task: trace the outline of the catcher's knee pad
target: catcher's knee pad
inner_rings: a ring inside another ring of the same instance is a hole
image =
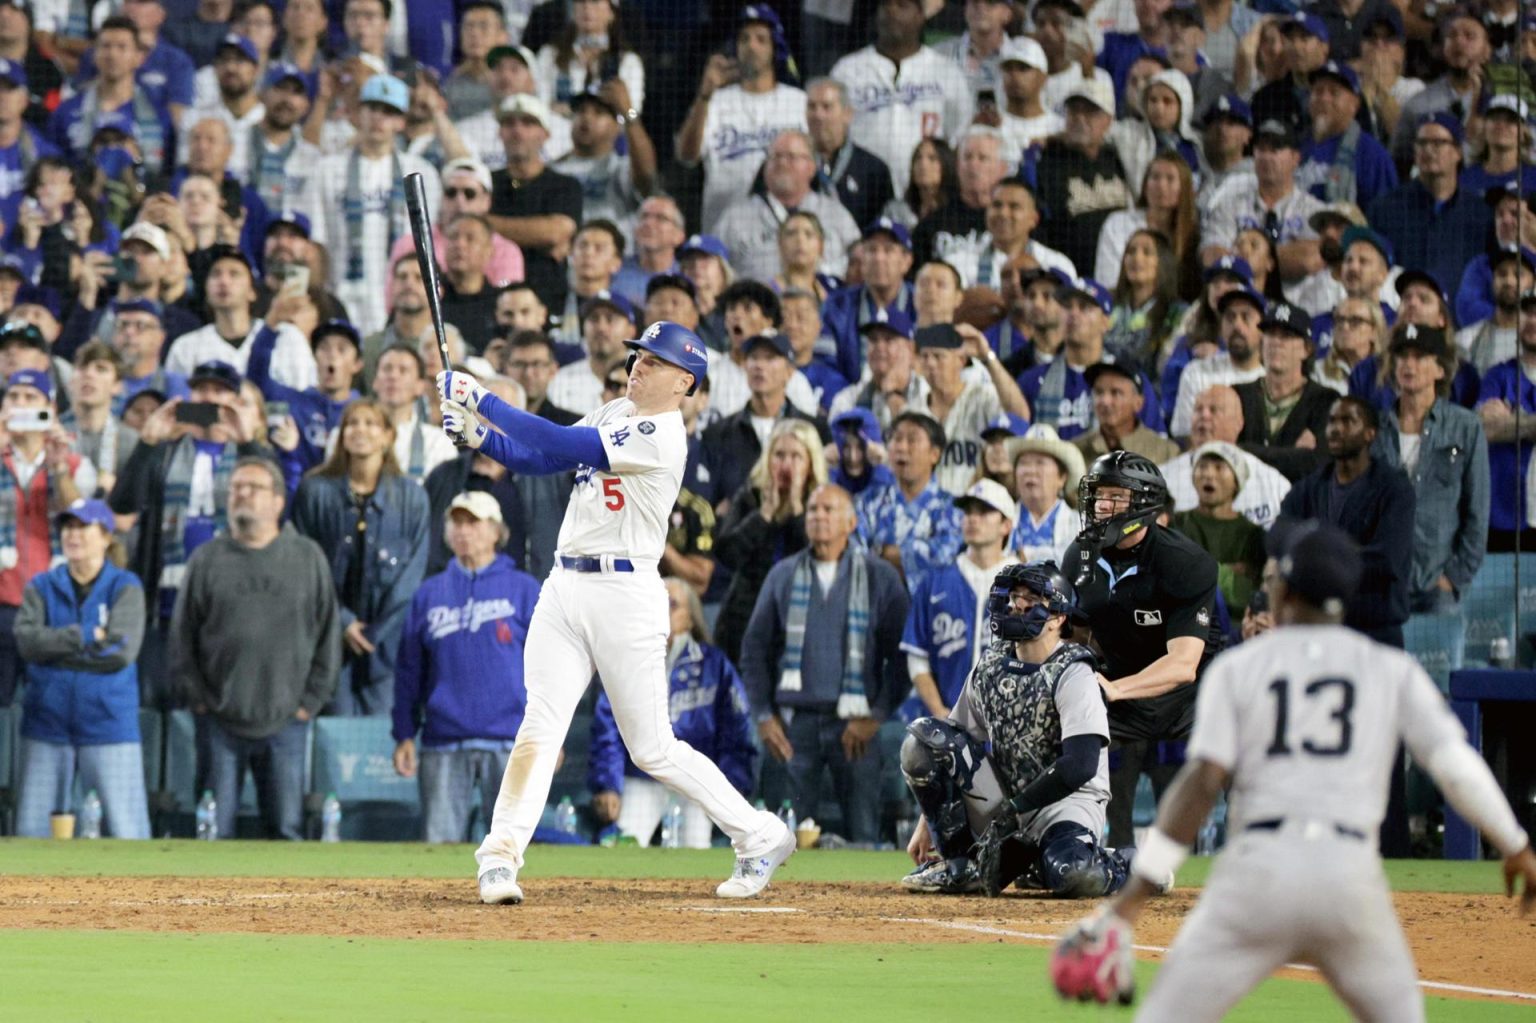
[[[1108,853],[1087,828],[1072,822],[1060,822],[1047,829],[1040,842],[1041,879],[1044,887],[1053,894],[1065,898],[1101,897],[1117,890],[1125,883],[1126,875],[1123,864]]]
[[[928,822],[940,853],[950,858],[967,855],[973,839],[966,815],[963,794],[965,781],[974,776],[979,758],[968,735],[962,729],[931,718],[923,718],[910,724],[900,752],[901,768],[907,784]]]

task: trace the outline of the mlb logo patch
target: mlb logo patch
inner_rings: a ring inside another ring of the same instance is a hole
[[[1135,623],[1139,626],[1154,626],[1163,624],[1163,619],[1160,610],[1150,610],[1150,611],[1138,609],[1134,611],[1134,617]]]
[[[650,435],[654,433],[655,429],[654,423],[647,421],[643,421],[639,423],[637,428],[642,435]]]
[[[1210,624],[1210,614],[1208,609],[1202,607],[1197,613],[1196,618],[1197,624],[1203,627],[1208,627]]]

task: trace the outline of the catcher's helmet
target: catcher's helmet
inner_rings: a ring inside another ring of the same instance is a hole
[[[1023,565],[1010,565],[997,572],[986,603],[990,628],[996,638],[1009,641],[1030,639],[1039,634],[1045,622],[1040,618],[1013,612],[1011,604],[1011,592],[1022,586],[1043,599],[1049,616],[1066,615],[1070,622],[1081,620],[1083,616],[1076,604],[1076,589],[1053,560],[1045,560]]]
[[[707,375],[708,360],[705,346],[694,332],[676,323],[669,321],[657,321],[649,326],[638,338],[624,342],[632,351],[629,364],[631,368],[639,351],[645,351],[691,374],[694,380],[687,393],[692,395]]]

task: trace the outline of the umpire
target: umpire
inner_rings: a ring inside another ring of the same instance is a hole
[[[1146,743],[1187,738],[1193,723],[1197,681],[1206,664],[1222,647],[1220,628],[1214,625],[1218,567],[1212,556],[1187,537],[1156,522],[1168,499],[1167,485],[1156,465],[1142,455],[1117,449],[1098,458],[1079,482],[1079,503],[1084,526],[1063,557],[1104,665],[1098,681],[1108,704],[1110,736],[1123,753],[1110,778],[1109,844],[1116,847],[1132,843],[1131,816]]]

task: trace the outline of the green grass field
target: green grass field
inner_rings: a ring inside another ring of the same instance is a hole
[[[1004,943],[816,945],[469,941],[226,934],[92,932],[85,920],[78,930],[0,930],[0,1020],[457,1020],[795,1021],[800,1020],[1130,1020],[1125,1011],[1061,1004],[1044,983],[1047,948]],[[174,842],[131,843],[0,840],[0,873],[78,877],[83,886],[105,876],[459,877],[473,884],[470,847]],[[727,866],[728,853],[543,847],[535,850],[523,877],[719,877]],[[1273,979],[1246,1001],[1233,1020],[1297,1022],[1348,1019],[1321,984]],[[901,872],[902,855],[846,852],[796,856],[781,875],[783,881],[883,881]],[[1412,862],[1388,865],[1395,884],[1405,890],[1491,892],[1498,889],[1494,865]],[[1430,998],[1430,1019],[1479,1023],[1533,1018],[1533,1007]],[[1180,875],[1180,886],[1198,885],[1206,865],[1196,860]],[[1139,967],[1143,985],[1155,974],[1155,963]]]

